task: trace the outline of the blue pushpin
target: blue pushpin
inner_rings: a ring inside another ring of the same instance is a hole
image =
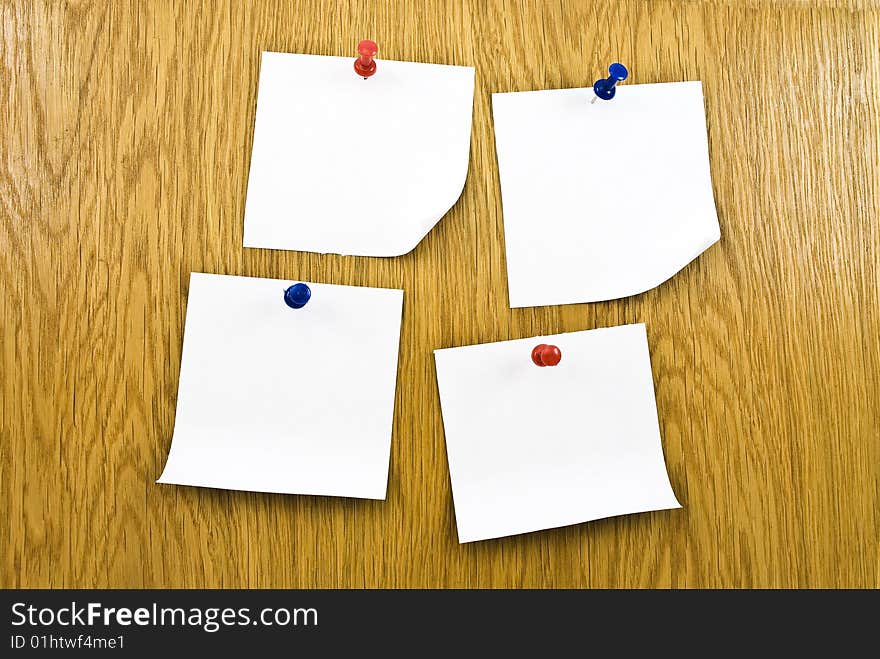
[[[299,309],[303,307],[309,302],[311,295],[311,290],[305,283],[298,283],[291,286],[284,291],[284,302],[290,307],[294,309]]]
[[[625,66],[619,63],[612,63],[609,68],[609,78],[596,80],[592,88],[596,96],[591,100],[591,104],[595,102],[597,98],[604,100],[611,100],[615,97],[617,83],[627,79],[628,72]]]

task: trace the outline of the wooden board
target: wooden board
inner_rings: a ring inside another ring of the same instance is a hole
[[[13,2],[0,5],[0,478],[0,585],[10,587],[877,587],[880,583],[880,228],[880,11],[858,6],[753,2],[302,2]],[[189,272],[193,270],[406,289],[388,501],[384,502],[226,492],[156,485],[172,434]],[[589,85],[615,59],[630,66],[632,83],[701,79],[704,85],[714,187],[723,239],[672,280],[638,297],[606,303],[513,310],[508,309],[500,199],[490,108],[490,92]],[[457,543],[432,353],[436,348],[629,323],[647,323],[664,446],[672,482],[685,507],[461,546]],[[261,49],[351,56],[363,37],[375,38],[384,58],[475,65],[477,77],[469,178],[460,201],[412,253],[395,259],[356,258],[242,248],[242,223]]]

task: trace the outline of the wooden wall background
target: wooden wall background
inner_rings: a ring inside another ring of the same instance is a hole
[[[116,2],[4,0],[0,6],[0,495],[0,585],[8,587],[787,587],[880,586],[880,228],[880,10],[867,4],[635,1],[221,2]],[[172,435],[188,276],[191,270],[403,288],[406,292],[388,500],[383,502],[228,492],[156,485]],[[585,86],[616,58],[630,66],[632,83],[701,79],[704,85],[715,193],[723,240],[669,282],[643,295],[609,303],[512,310],[507,305],[502,219],[489,97],[492,91]],[[666,459],[683,510],[644,514],[460,547],[457,542],[431,349],[627,323],[647,322]],[[367,35],[379,41],[382,57],[477,66],[470,176],[459,203],[412,253],[397,259],[369,259],[242,248],[242,223],[260,53],[265,50],[347,55]]]

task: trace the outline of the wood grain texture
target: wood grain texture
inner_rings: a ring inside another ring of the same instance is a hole
[[[880,587],[880,127],[880,9],[839,3],[574,1],[280,2],[44,2],[7,0],[0,4],[0,496],[0,586],[27,587]],[[388,499],[384,502],[242,493],[156,485],[172,435],[189,272],[195,271],[404,288],[405,298]],[[704,85],[714,187],[723,239],[670,281],[647,293],[614,302],[514,310],[508,309],[500,196],[490,111],[490,92],[584,86],[616,58],[630,66],[633,83],[701,79]],[[665,455],[683,510],[643,514],[464,546],[457,543],[433,360],[435,348],[630,323],[647,323]],[[477,72],[469,178],[460,201],[411,254],[390,260],[242,248],[242,222],[261,50],[350,55],[362,37],[375,38],[384,58],[475,65]]]

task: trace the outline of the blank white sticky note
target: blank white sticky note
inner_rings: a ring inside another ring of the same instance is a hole
[[[303,309],[292,309],[283,302],[284,290],[296,281],[191,273],[174,434],[166,466],[158,482],[238,490],[385,499],[388,476],[403,291],[310,283],[311,299]]]
[[[377,60],[377,72],[366,80],[354,73],[354,58],[264,52],[262,56],[253,144],[244,220],[244,246],[366,256],[395,256],[410,252],[460,197],[468,170],[475,70],[469,67]]]
[[[645,327],[639,324],[434,351],[459,541],[463,543],[563,526],[619,515],[680,507],[668,479],[661,443]],[[557,366],[539,368],[531,360],[531,349],[542,343],[558,346],[563,357]]]
[[[619,85],[614,100],[590,102],[595,96],[592,88],[493,94],[493,112],[500,177],[507,260],[510,307],[521,307],[601,301],[642,293],[666,281],[721,237],[711,185],[702,85],[699,81],[661,84]]]

